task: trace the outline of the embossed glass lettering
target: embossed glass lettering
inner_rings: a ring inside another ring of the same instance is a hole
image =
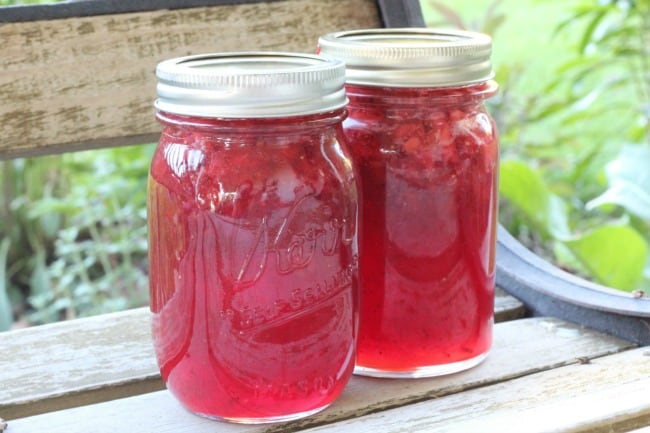
[[[343,140],[340,113],[281,119],[231,120],[190,119],[159,112],[164,131],[152,163],[150,178],[150,213],[151,291],[156,352],[167,387],[184,405],[194,412],[226,418],[271,418],[283,414],[307,411],[327,404],[337,397],[353,371],[356,328],[357,246],[356,233],[357,215],[356,188]],[[220,128],[227,127],[228,137],[219,135]]]

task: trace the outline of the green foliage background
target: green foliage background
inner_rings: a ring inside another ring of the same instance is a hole
[[[531,249],[573,272],[606,285],[626,291],[644,290],[650,294],[650,261],[648,251],[650,239],[650,0],[495,1],[481,9],[471,0],[448,2],[424,0],[430,25],[462,27],[487,32],[493,36],[496,77],[502,91],[488,103],[501,131],[502,153],[500,192],[502,200],[500,221]]]
[[[38,324],[120,310],[147,304],[146,180],[153,144],[107,150],[80,152],[48,157],[0,162],[2,189],[0,195],[0,319],[0,326],[6,330],[11,323],[7,317],[20,319],[20,325]]]

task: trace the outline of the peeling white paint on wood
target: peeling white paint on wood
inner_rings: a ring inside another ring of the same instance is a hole
[[[0,415],[6,418],[20,416],[132,395],[140,392],[162,389],[151,341],[148,309],[143,308],[123,312],[0,333]]]
[[[490,386],[444,397],[322,427],[306,430],[311,433],[345,432],[366,433],[430,432],[443,433],[462,433],[469,432],[528,433],[581,432],[597,433],[624,432],[643,426],[650,425],[650,359],[643,354],[644,349],[637,349],[597,359],[587,364],[576,364],[543,372]]]
[[[160,130],[154,119],[153,101],[155,97],[155,67],[158,62],[173,57],[217,51],[270,50],[315,52],[318,35],[338,30],[381,26],[375,0],[283,0],[265,3],[202,7],[43,21],[9,23],[0,25],[0,146],[0,159],[28,155],[38,155],[69,150],[149,142],[156,140]]]

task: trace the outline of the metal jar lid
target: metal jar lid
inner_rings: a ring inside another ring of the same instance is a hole
[[[340,59],[347,65],[347,82],[353,84],[395,87],[437,87],[463,85],[489,80],[494,76],[490,59],[492,43],[490,37],[480,33],[452,30],[438,30],[423,28],[403,28],[399,29],[374,29],[346,31],[328,34],[319,38],[319,53],[324,56]]]
[[[335,110],[345,106],[347,102],[344,89],[345,79],[345,66],[341,61],[313,55],[275,52],[240,52],[207,54],[170,59],[159,63],[156,70],[158,81],[157,89],[158,97],[154,105],[160,111],[183,115],[216,118],[247,118],[278,117],[320,113]]]

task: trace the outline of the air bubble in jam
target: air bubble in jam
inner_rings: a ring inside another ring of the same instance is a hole
[[[437,367],[482,358],[490,348],[493,316],[495,247],[497,214],[497,180],[498,150],[496,127],[483,106],[483,99],[494,92],[493,82],[464,87],[450,88],[394,88],[348,85],[349,115],[344,126],[361,185],[360,280],[361,299],[357,366],[366,370],[407,373],[429,368],[434,376]]]
[[[324,408],[340,394],[354,367],[357,300],[356,188],[343,141],[340,112],[332,118],[332,114],[268,120],[209,120],[158,113],[165,128],[151,166],[149,185],[151,307],[156,354],[166,386],[190,411],[207,416],[235,421],[256,422],[285,418]],[[226,126],[229,134],[218,134]]]

